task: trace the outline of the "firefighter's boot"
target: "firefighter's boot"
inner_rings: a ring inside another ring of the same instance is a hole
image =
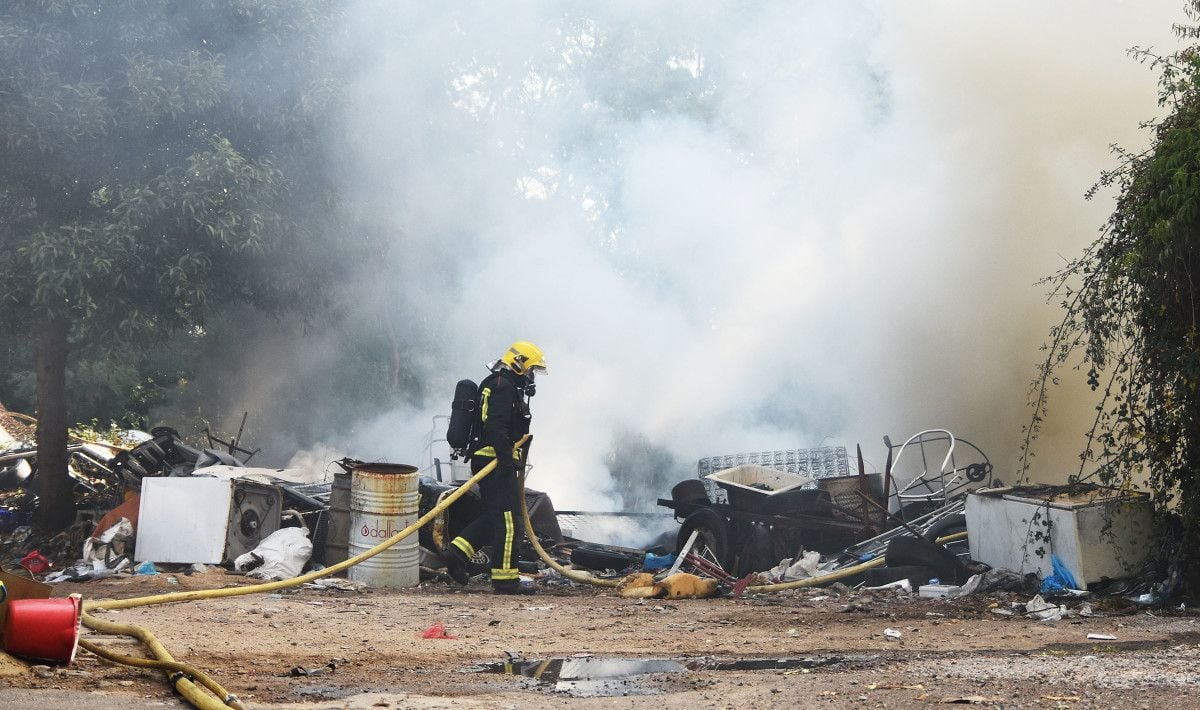
[[[469,561],[468,557],[455,544],[448,544],[441,552],[439,556],[447,571],[452,580],[461,585],[468,585],[469,578],[469,574],[467,566]]]
[[[519,580],[505,580],[503,581],[493,581],[493,590],[495,594],[502,595],[533,595],[535,592],[532,586],[528,586],[521,584]]]

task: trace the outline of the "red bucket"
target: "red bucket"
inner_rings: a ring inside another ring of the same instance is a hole
[[[74,658],[80,633],[81,609],[81,597],[76,595],[65,598],[13,600],[9,602],[4,627],[4,648],[8,653],[25,658],[64,664],[69,664]]]

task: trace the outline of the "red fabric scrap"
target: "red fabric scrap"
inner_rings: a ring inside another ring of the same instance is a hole
[[[447,634],[445,626],[442,622],[436,622],[421,633],[422,638],[427,639],[456,639],[456,636]]]

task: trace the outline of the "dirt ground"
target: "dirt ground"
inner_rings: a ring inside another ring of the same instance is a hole
[[[1022,598],[1006,593],[951,602],[880,593],[837,594],[819,589],[735,599],[662,601],[621,599],[606,589],[573,587],[541,588],[535,597],[496,597],[484,583],[461,588],[434,582],[413,589],[349,591],[310,589],[106,612],[105,618],[148,626],[177,658],[204,668],[253,707],[298,708],[443,708],[555,706],[600,707],[759,707],[767,705],[810,707],[899,707],[956,702],[1008,707],[1200,707],[1200,627],[1195,609],[1140,610],[1119,602],[1095,602],[1097,616],[1046,622],[1004,617],[992,612]],[[113,665],[82,650],[70,668],[36,668],[0,677],[0,705],[37,708],[182,707],[159,674]],[[215,569],[205,573],[111,579],[56,586],[56,596],[78,591],[88,599],[116,598],[246,583]],[[676,660],[661,672],[594,683],[567,679],[569,664],[600,670],[607,659]],[[116,651],[139,653],[133,640],[88,634]],[[439,621],[455,639],[424,639],[421,633]],[[507,659],[515,672],[545,666],[539,678],[503,673]],[[1117,640],[1087,640],[1088,633],[1111,634]],[[569,657],[567,664],[520,663]],[[749,671],[729,666],[757,659]],[[900,632],[899,640],[886,637],[885,628]]]

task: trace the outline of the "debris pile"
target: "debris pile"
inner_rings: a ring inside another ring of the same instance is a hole
[[[1016,613],[1031,618],[1066,618],[1081,612],[1060,601],[1084,599],[1089,593],[1122,594],[1135,604],[1164,603],[1180,590],[1178,565],[1145,565],[1152,552],[1141,517],[1147,512],[1145,497],[1086,484],[1063,487],[1005,487],[982,451],[945,430],[926,430],[895,446],[884,436],[889,455],[882,474],[866,474],[860,448],[857,475],[845,475],[845,453],[830,449],[768,452],[701,459],[700,478],[680,481],[658,505],[670,509],[681,524],[674,550],[634,550],[581,544],[570,557],[571,566],[620,580],[619,592],[626,597],[662,597],[664,580],[684,571],[713,581],[713,590],[731,594],[846,583],[857,589],[898,592],[931,599],[955,599],[997,593],[1041,594],[1024,600]],[[1000,500],[1036,508],[1019,521],[994,512],[992,502]],[[901,464],[916,459],[921,469],[907,475]]]
[[[954,602],[991,595],[1003,598],[990,608],[995,615],[1042,621],[1097,615],[1096,597],[1121,594],[1136,604],[1163,604],[1179,592],[1178,566],[1163,565],[1141,538],[1134,540],[1136,569],[1119,559],[1121,576],[1095,576],[1113,560],[1097,558],[1096,549],[1114,553],[1130,540],[1099,544],[1094,510],[1131,509],[1130,498],[1093,486],[1008,489],[992,476],[992,466],[977,448],[943,430],[927,430],[889,448],[884,472],[867,474],[860,448],[857,474],[848,474],[844,448],[722,457],[731,467],[716,469],[712,459],[702,460],[702,479],[681,480],[659,504],[671,514],[557,512],[547,494],[527,489],[526,502],[538,546],[524,539],[517,554],[521,585],[553,591],[601,581],[631,599],[688,599],[814,588],[846,599],[845,611],[863,610],[880,598],[899,597]],[[299,471],[247,467],[256,451],[208,435],[207,446],[190,445],[171,427],[123,433],[121,444],[73,444],[72,472],[82,513],[76,523],[53,537],[37,540],[26,518],[35,504],[36,448],[10,435],[0,458],[8,485],[0,493],[0,553],[29,576],[47,583],[216,569],[266,580],[285,580],[341,561],[355,552],[355,531],[372,546],[437,508],[441,512],[413,538],[412,583],[448,580],[439,552],[484,509],[477,491],[417,473],[415,467],[344,459],[332,463],[342,470],[317,481]],[[391,468],[412,475],[416,509],[377,514],[352,502],[351,481],[366,467]],[[575,537],[589,519],[644,530],[644,547],[606,545]],[[1056,516],[1035,550],[1025,532],[1037,526],[1015,524],[1008,504],[1034,507],[1035,515]],[[469,563],[469,575],[484,578],[491,567],[491,551],[484,546]],[[321,579],[322,588],[390,586],[352,575],[350,580]],[[1065,540],[1054,536],[1062,528],[1092,547],[1086,560]],[[926,462],[938,460],[923,449],[940,444],[951,452],[935,470]],[[663,536],[651,528],[672,516],[679,527]],[[916,458],[925,465],[916,475],[906,474],[900,463]],[[1034,562],[1010,565],[1016,547]],[[452,494],[461,495],[449,507],[440,505]]]
[[[262,485],[250,475],[263,470],[246,468],[245,463],[258,452],[241,448],[237,439],[225,442],[206,431],[207,446],[190,446],[172,427],[156,427],[149,432],[121,431],[114,441],[85,441],[76,434],[70,446],[69,474],[75,485],[76,521],[64,530],[48,536],[38,536],[32,525],[32,514],[37,505],[37,454],[32,420],[0,410],[0,535],[0,553],[4,566],[19,566],[30,576],[51,583],[157,572],[156,564],[183,571],[195,564],[232,564],[236,541],[251,550],[269,534],[288,523],[280,479]],[[195,496],[194,483],[225,485],[226,498],[215,502]],[[255,486],[267,489],[273,497],[269,505],[260,505],[250,494]],[[197,551],[218,538],[219,553],[206,555]],[[147,541],[179,552],[178,556],[163,554]],[[301,515],[295,514],[292,523],[310,534]],[[215,522],[207,529],[196,522],[210,516]],[[179,526],[181,518],[197,524]],[[273,476],[287,472],[268,470]]]

